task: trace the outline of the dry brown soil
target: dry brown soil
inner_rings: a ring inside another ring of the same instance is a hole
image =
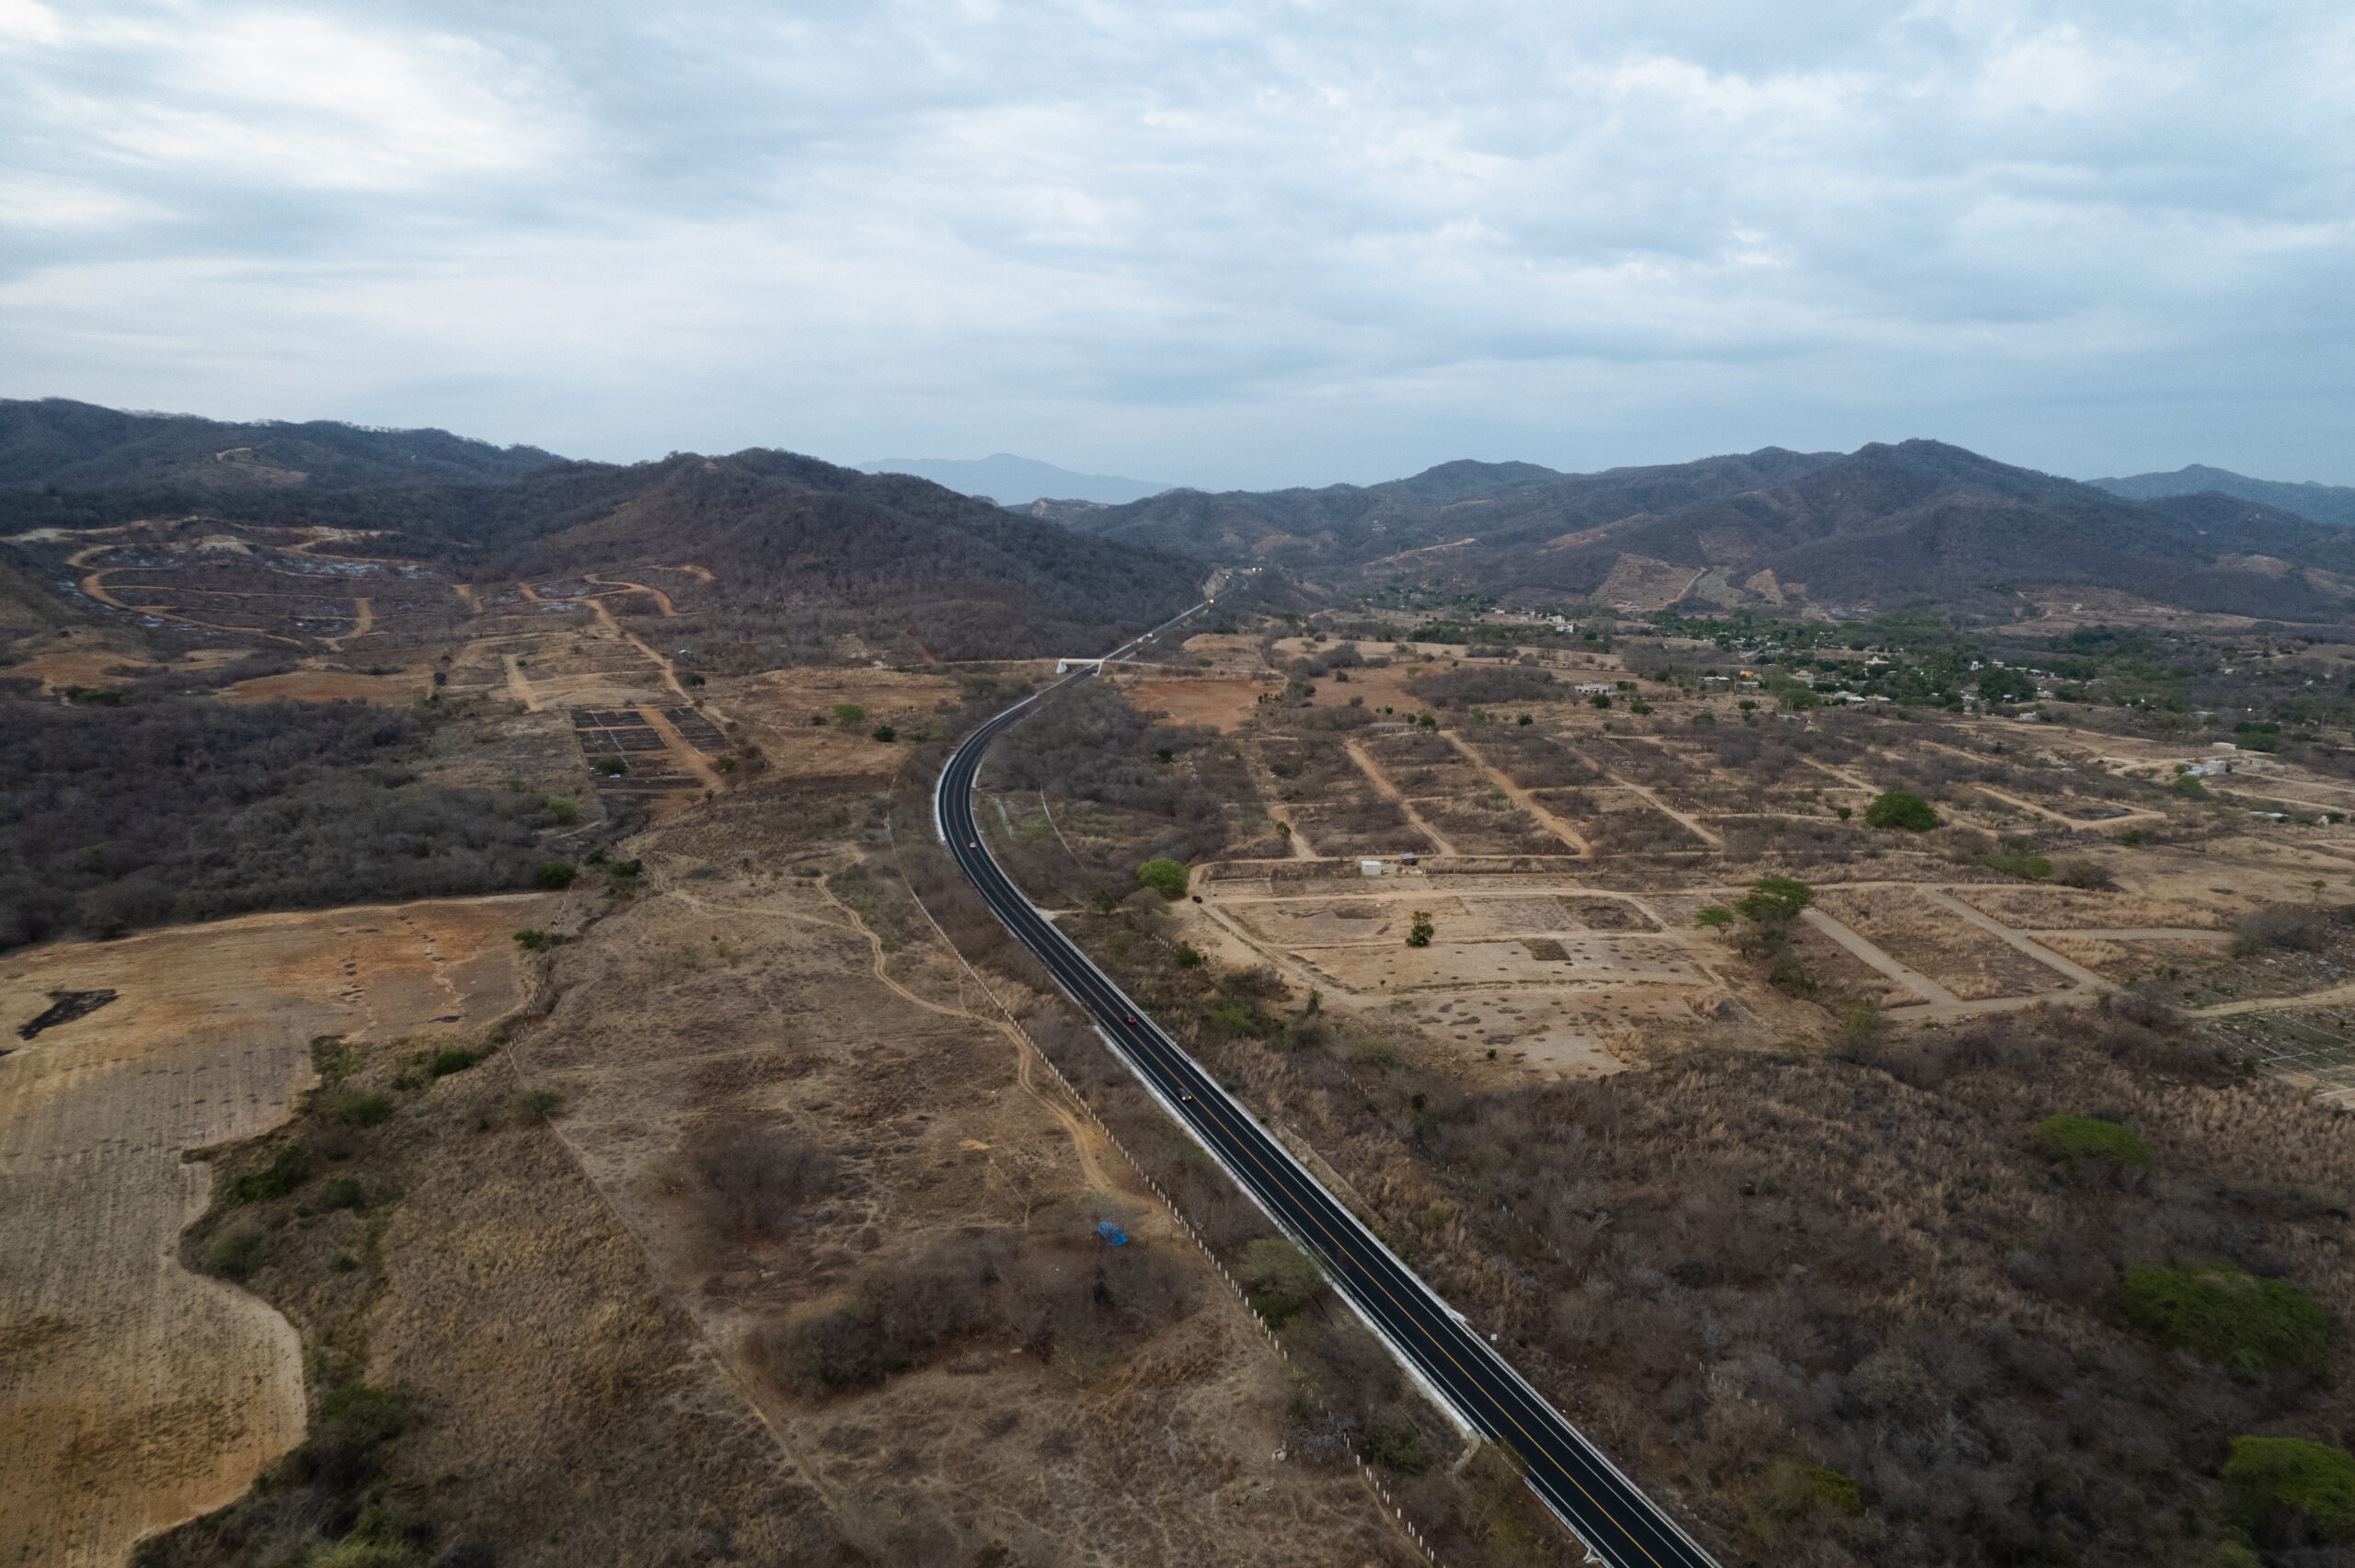
[[[1258,697],[1272,687],[1256,681],[1206,680],[1143,681],[1124,688],[1131,701],[1143,710],[1166,712],[1171,724],[1212,727],[1223,732],[1232,731],[1252,717],[1258,705]]]

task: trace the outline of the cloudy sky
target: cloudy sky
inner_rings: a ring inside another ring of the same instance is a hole
[[[2010,0],[1286,4],[934,3],[297,3],[0,0],[0,396],[69,395],[126,407],[443,427],[600,458],[776,444],[838,460],[1017,452],[1080,469],[1209,486],[1371,481],[1462,455],[1591,469],[1778,444],[1813,450],[1928,434],[2079,477],[2208,462],[2269,477],[2355,483],[2355,15],[2344,0]]]

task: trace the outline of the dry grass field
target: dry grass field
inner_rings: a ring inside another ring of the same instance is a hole
[[[0,1008],[12,1033],[0,1070],[0,1562],[119,1564],[134,1539],[237,1495],[266,1462],[301,1438],[304,1414],[300,1348],[287,1322],[250,1295],[182,1269],[176,1258],[179,1231],[207,1206],[212,1167],[183,1160],[190,1150],[259,1136],[280,1122],[311,1078],[309,1042],[325,1034],[362,1039],[455,1037],[520,1003],[513,928],[530,923],[545,899],[528,897],[247,917],[209,927],[159,931],[109,944],[58,944],[0,960]],[[50,1008],[56,994],[108,992],[115,1000],[26,1039],[12,1034]]]

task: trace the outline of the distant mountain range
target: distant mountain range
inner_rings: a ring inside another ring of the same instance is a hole
[[[918,475],[967,495],[989,497],[1010,508],[1021,508],[1037,499],[1063,499],[1114,504],[1141,500],[1169,489],[1168,486],[1117,476],[1077,473],[1045,463],[1007,453],[999,453],[979,460],[920,458],[885,458],[855,465],[869,474],[892,473]]]
[[[77,491],[142,484],[183,484],[218,490],[312,484],[341,487],[371,483],[507,479],[558,461],[555,454],[526,446],[500,447],[438,429],[383,430],[328,421],[228,423],[193,416],[123,412],[64,399],[0,400],[0,486],[38,483]]]
[[[1847,617],[1922,606],[2008,619],[2030,601],[2114,591],[2163,606],[2310,623],[2355,619],[2355,529],[2315,519],[2340,490],[2248,481],[2215,469],[2089,485],[2008,465],[1932,440],[1810,454],[1775,448],[1671,464],[1570,475],[1531,464],[1453,462],[1386,484],[1213,494],[1181,487],[1112,504],[1070,494],[1087,476],[1009,456],[931,467],[1004,501],[1040,490],[1067,492],[1003,507],[885,461],[868,474],[770,449],[625,465],[566,461],[531,447],[500,448],[436,430],[374,430],[326,422],[233,424],[51,401],[0,403],[0,536],[17,588],[60,580],[65,539],[32,533],[200,517],[262,530],[322,526],[375,532],[372,553],[429,561],[460,583],[689,563],[716,576],[696,596],[714,624],[770,649],[856,637],[902,658],[975,658],[1092,647],[1180,608],[1213,565],[1269,567],[1330,598],[1489,595],[1511,606],[1597,603],[1642,611],[1760,609]],[[2310,511],[2229,492],[2228,482],[2283,493]],[[67,614],[93,612],[70,592],[57,601]]]
[[[1451,464],[1389,484],[1260,493],[1178,490],[1130,505],[1051,511],[1074,531],[1228,563],[1272,563],[1350,593],[1399,586],[1492,594],[1512,604],[1599,602],[1644,609],[1786,605],[1862,614],[1924,601],[1982,614],[2010,614],[2028,590],[2111,589],[2169,606],[2281,619],[2341,618],[2355,609],[2355,534],[2270,506],[2208,493],[2133,501],[2092,486],[2011,466],[1930,440],[1801,454],[1775,448],[1678,464],[1571,475],[1528,464]]]
[[[2325,486],[2313,482],[2294,483],[2257,479],[2208,465],[2191,464],[2172,473],[2152,473],[2120,478],[2099,478],[2088,483],[2131,499],[2150,499],[2208,492],[2266,504],[2315,521],[2355,528],[2355,487]]]
[[[0,594],[43,594],[63,580],[75,531],[190,517],[258,531],[324,527],[368,532],[371,556],[413,560],[460,583],[554,578],[639,567],[695,567],[713,577],[693,594],[709,643],[745,642],[745,659],[820,656],[852,640],[898,661],[1009,658],[1100,649],[1164,619],[1198,597],[1204,564],[1153,546],[1090,538],[909,475],[868,475],[787,452],[753,449],[726,456],[680,454],[636,465],[570,462],[531,448],[501,449],[435,430],[380,431],[331,423],[229,425],[193,418],[126,414],[63,400],[0,401]],[[55,597],[68,616],[115,615],[67,589]]]

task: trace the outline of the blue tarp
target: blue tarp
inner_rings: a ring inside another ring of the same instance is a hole
[[[1098,1222],[1096,1229],[1098,1235],[1110,1245],[1115,1246],[1126,1245],[1128,1239],[1120,1229],[1109,1221]]]

